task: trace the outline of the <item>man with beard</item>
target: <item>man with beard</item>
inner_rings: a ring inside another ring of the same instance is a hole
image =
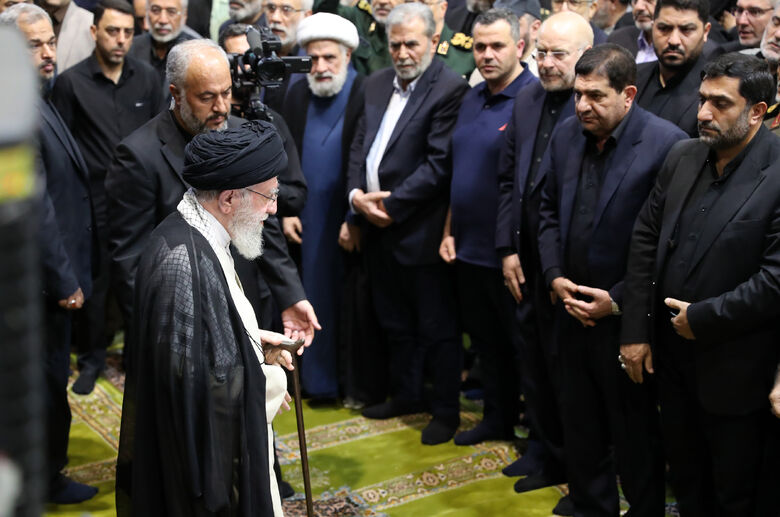
[[[75,341],[79,348],[79,376],[72,388],[75,393],[84,394],[91,392],[95,381],[105,365],[105,351],[114,336],[112,332],[107,333],[106,306],[110,282],[108,246],[108,227],[104,181],[116,146],[121,140],[160,112],[164,105],[157,74],[150,66],[125,56],[133,40],[134,19],[130,6],[122,0],[102,0],[95,8],[95,22],[91,28],[96,47],[94,54],[59,76],[52,94],[52,100],[80,147],[88,168],[100,253],[100,266],[93,281],[93,295],[76,321]]]
[[[341,17],[328,13],[319,13],[301,21],[298,30],[298,44],[312,59],[312,68],[306,79],[291,86],[287,99],[285,116],[302,157],[302,166],[309,191],[306,204],[299,217],[290,217],[283,220],[284,231],[289,241],[300,246],[302,276],[304,288],[324,327],[317,337],[316,345],[301,366],[302,386],[308,396],[321,400],[334,399],[339,396],[339,364],[352,361],[339,352],[339,311],[345,264],[339,244],[348,251],[355,251],[359,231],[352,221],[345,221],[347,207],[343,202],[350,147],[363,106],[363,80],[349,64],[352,52],[359,44],[357,31],[353,24]]]
[[[416,0],[429,6],[433,14],[436,25],[435,33],[439,40],[436,51],[436,57],[442,60],[454,71],[467,78],[476,69],[472,51],[473,43],[473,38],[461,33],[455,33],[445,22],[445,14],[448,8],[448,2],[444,0]]]
[[[120,301],[127,321],[132,321],[131,303],[137,263],[153,228],[174,210],[178,199],[188,186],[181,176],[184,145],[195,135],[210,129],[223,129],[239,125],[241,120],[228,115],[232,84],[226,56],[218,46],[209,40],[201,39],[182,43],[171,55],[169,66],[170,86],[174,101],[172,110],[162,112],[117,145],[114,161],[107,173],[106,181],[109,227],[109,246],[119,285]],[[270,218],[265,225],[266,249],[263,259],[254,264],[237,259],[237,268],[247,295],[253,302],[262,324],[268,326],[272,318],[271,292],[278,307],[284,308],[283,321],[290,330],[305,330],[307,339],[311,340],[317,319],[306,300],[294,265],[288,256],[277,218]],[[305,184],[301,182],[288,182],[287,192],[281,191],[286,204],[292,199],[301,206],[305,199]],[[298,169],[288,165],[281,174],[287,174]],[[289,149],[293,142],[285,142]]]
[[[700,82],[701,72],[708,59],[723,52],[721,48],[714,45],[709,53],[705,47],[710,29],[708,0],[658,0],[655,11],[652,30],[654,49],[659,61],[652,63],[645,63],[638,67],[637,76],[637,102],[643,108],[674,123],[692,137],[697,135],[698,86]]]
[[[561,417],[560,368],[552,336],[554,310],[544,278],[538,253],[538,216],[545,176],[540,166],[551,136],[559,123],[574,114],[573,89],[576,63],[585,50],[592,46],[592,28],[582,17],[574,13],[567,12],[553,15],[542,24],[537,41],[537,58],[539,69],[539,83],[533,83],[518,92],[505,134],[498,166],[498,203],[495,238],[495,247],[502,260],[504,281],[516,304],[516,317],[520,326],[515,368],[521,381],[531,428],[528,449],[524,455],[502,471],[506,476],[529,476],[514,486],[520,492],[549,485],[560,479],[559,474],[565,470]],[[553,512],[559,515],[573,515],[570,499],[560,501]]]
[[[109,247],[119,286],[118,291],[125,321],[133,321],[132,300],[138,261],[154,227],[176,209],[176,204],[189,186],[182,176],[184,146],[193,136],[208,130],[239,126],[242,120],[229,116],[232,83],[226,56],[218,46],[209,40],[201,39],[182,43],[172,49],[168,65],[171,92],[174,102],[173,110],[162,112],[117,145],[114,162],[107,173],[106,182],[109,223]],[[289,257],[278,220],[273,216],[264,223],[265,251],[261,259],[252,262],[235,255],[236,268],[244,291],[251,302],[261,325],[269,327],[276,318],[275,306],[282,310],[281,317],[285,331],[296,337],[300,334],[310,343],[319,324],[310,303],[306,300],[295,265]],[[297,165],[289,164],[280,173],[289,177],[287,183],[276,205],[289,207],[294,201],[299,211],[305,199],[305,183],[288,176],[301,173]],[[128,370],[133,368],[132,354],[136,341],[131,332],[126,338],[126,363]],[[120,485],[130,481],[123,477],[126,462],[121,456],[118,461],[118,481]],[[296,155],[293,142],[289,138],[284,144],[290,162]]]
[[[90,34],[90,30],[93,20],[92,14],[71,0],[40,0],[39,4],[50,15],[59,50],[57,58],[57,72],[61,73],[86,58],[93,52],[95,43]]]
[[[513,365],[507,358],[514,356],[516,333],[514,327],[514,304],[503,284],[499,259],[493,246],[497,199],[496,171],[505,128],[510,118],[515,95],[527,84],[536,82],[536,78],[520,63],[524,42],[520,39],[518,18],[512,11],[498,8],[486,11],[478,16],[474,26],[474,59],[485,81],[465,94],[460,108],[451,143],[452,179],[450,189],[450,208],[444,228],[439,253],[445,262],[454,266],[457,295],[462,323],[479,361],[484,394],[484,413],[481,421],[475,428],[457,434],[454,439],[455,445],[473,445],[490,440],[512,440],[519,413],[520,391]]]
[[[366,219],[364,248],[368,256],[370,283],[378,321],[388,343],[392,397],[388,402],[365,408],[362,415],[369,418],[388,418],[421,411],[423,398],[423,367],[427,356],[433,366],[432,420],[422,432],[422,443],[432,445],[445,442],[452,438],[459,424],[459,394],[462,345],[457,323],[453,284],[438,252],[447,209],[448,155],[451,134],[461,99],[467,89],[465,81],[440,61],[433,58],[437,41],[432,13],[427,6],[416,2],[396,6],[387,18],[389,47],[394,67],[374,74],[366,80],[364,113],[360,120],[351,149],[348,181],[350,205]]]
[[[185,25],[187,16],[187,0],[148,0],[146,15],[146,25],[149,31],[134,38],[128,56],[150,65],[157,71],[163,91],[167,95],[168,86],[165,81],[167,57],[170,51],[174,46],[182,42],[197,38],[200,36]]]
[[[278,191],[277,177],[287,164],[282,140],[269,122],[253,121],[238,128],[197,134],[185,148],[183,178],[190,186],[171,214],[150,234],[149,244],[140,259],[134,309],[133,333],[140,337],[133,370],[128,371],[119,455],[128,459],[129,500],[119,497],[128,486],[118,486],[117,511],[119,516],[164,514],[169,516],[248,515],[283,517],[274,475],[271,420],[282,405],[286,405],[286,377],[280,365],[292,369],[290,352],[279,348],[285,336],[261,329],[235,267],[230,244],[246,261],[256,260],[263,252],[262,228],[269,215],[274,215]]]
[[[224,23],[221,30],[225,30],[228,26],[237,22],[247,25],[266,25],[280,39],[281,48],[277,53],[280,57],[306,55],[297,43],[297,29],[300,21],[312,14],[313,0],[277,0],[281,3],[271,1],[253,0],[245,3],[240,0],[230,0],[230,11],[231,19]],[[278,112],[282,112],[288,88],[293,84],[302,79],[302,74],[287,74],[282,84],[275,88],[263,90],[262,101],[268,106]],[[260,15],[264,15],[263,19],[261,24]]]
[[[699,138],[679,143],[668,155],[650,195],[640,213],[632,238],[626,280],[620,359],[633,382],[642,383],[653,372],[659,388],[664,445],[669,465],[669,478],[682,517],[703,515],[754,516],[777,515],[780,421],[772,416],[767,395],[774,384],[779,355],[777,323],[780,309],[780,141],[761,124],[767,105],[775,95],[772,78],[763,61],[734,52],[719,57],[704,67],[700,89]]]
[[[38,475],[46,476],[46,500],[57,504],[74,504],[93,498],[98,489],[75,481],[61,473],[68,461],[67,456],[71,415],[67,394],[70,358],[72,312],[80,309],[91,294],[94,244],[92,212],[86,166],[77,145],[53,104],[44,97],[39,104],[38,161],[38,181],[45,186],[40,211],[39,247],[42,267],[41,290],[38,294],[45,331],[44,355],[41,360],[46,423],[46,450],[42,452],[46,460],[46,472]],[[0,24],[16,25],[30,48],[31,63],[38,71],[42,93],[56,72],[56,40],[49,15],[38,6],[24,3],[6,9],[0,16]]]
[[[632,0],[632,8],[631,15],[633,18],[633,26],[618,28],[610,34],[607,41],[613,43],[621,45],[634,55],[638,64],[657,60],[653,45],[652,33],[653,19],[656,4],[655,0]]]
[[[618,45],[606,43],[587,50],[575,65],[574,99],[576,116],[560,122],[553,135],[540,168],[546,176],[539,212],[539,256],[544,277],[556,300],[553,345],[559,353],[566,474],[576,515],[613,517],[620,514],[616,474],[629,505],[628,517],[664,515],[664,470],[654,393],[650,386],[632,384],[622,373],[617,362],[627,256],[633,225],[669,149],[686,135],[674,125],[634,105],[636,64],[630,53]]]

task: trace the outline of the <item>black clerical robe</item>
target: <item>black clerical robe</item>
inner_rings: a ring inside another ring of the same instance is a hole
[[[169,517],[213,516],[272,516],[265,402],[265,377],[231,296],[219,261],[205,237],[187,223],[177,211],[168,216],[154,231],[138,266],[135,295],[134,327],[138,341],[138,352],[132,355],[133,367],[128,370],[117,470],[117,510],[119,516],[165,515]]]

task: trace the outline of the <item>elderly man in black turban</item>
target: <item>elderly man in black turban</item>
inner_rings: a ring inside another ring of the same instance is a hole
[[[272,469],[273,457],[270,423],[282,404],[287,407],[286,378],[280,364],[292,369],[290,354],[273,345],[280,345],[285,336],[260,329],[233,266],[229,245],[250,260],[262,254],[263,220],[277,211],[278,175],[288,164],[280,136],[271,124],[257,121],[233,129],[196,135],[185,149],[184,179],[191,185],[176,209],[154,231],[138,266],[134,305],[134,325],[139,345],[134,368],[128,372],[127,392],[135,395],[124,403],[120,455],[129,459],[128,479],[118,480],[117,501],[118,515],[215,516],[282,516],[282,509]]]

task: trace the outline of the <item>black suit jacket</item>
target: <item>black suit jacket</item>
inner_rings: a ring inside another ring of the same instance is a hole
[[[701,83],[701,71],[710,59],[723,53],[721,46],[707,41],[700,57],[687,73],[680,83],[675,86],[671,98],[661,111],[654,114],[672,122],[682,129],[691,137],[698,137],[697,119],[699,96],[699,87]],[[658,81],[659,71],[659,62],[651,62],[638,65],[637,70],[637,101],[639,105],[647,109],[651,100],[649,95],[645,95],[651,81]]]
[[[523,206],[524,196],[539,124],[545,99],[547,93],[539,82],[534,82],[519,91],[516,97],[511,118],[505,132],[504,143],[499,160],[498,180],[499,184],[499,200],[496,229],[496,250],[511,250],[522,255],[536,250],[522,250],[523,244],[520,239],[524,215],[532,219],[529,223],[529,228],[538,228],[539,220],[539,208],[546,170],[539,167],[530,196],[531,206]],[[558,124],[574,114],[573,98],[564,105],[558,120]],[[537,235],[529,236],[535,245]]]
[[[761,126],[748,154],[726,183],[724,192],[713,207],[699,240],[686,282],[690,289],[688,319],[696,340],[689,342],[695,354],[695,378],[700,402],[708,412],[739,416],[768,406],[767,396],[772,386],[780,352],[777,318],[780,312],[780,139]],[[629,257],[621,341],[625,343],[650,342],[658,353],[657,325],[669,324],[668,312],[656,314],[655,309],[663,304],[656,286],[663,274],[669,251],[668,244],[690,191],[710,151],[708,146],[696,139],[679,143],[670,152],[659,174],[655,185],[637,220],[632,239]]]
[[[587,256],[580,258],[587,263],[593,287],[609,291],[613,300],[622,306],[623,294],[623,283],[632,228],[637,215],[649,193],[666,154],[675,142],[685,138],[685,134],[671,123],[657,117],[634,105],[628,116],[627,124],[605,166],[605,174],[593,221],[593,230]],[[546,170],[546,180],[540,209],[539,248],[544,275],[558,267],[566,277],[565,260],[570,226],[573,215],[579,177],[586,144],[586,138],[577,117],[570,117],[556,128],[541,167]]]
[[[51,300],[60,300],[68,297],[80,287],[86,299],[90,296],[92,284],[92,265],[98,261],[93,255],[98,249],[95,245],[94,220],[86,165],[76,143],[67,127],[50,101],[42,101],[39,108],[40,124],[38,135],[39,165],[46,185],[42,206],[42,221],[40,237],[41,257],[44,269],[44,292]]]
[[[184,137],[174,121],[172,112],[164,111],[119,143],[116,150],[114,162],[107,173],[106,182],[109,222],[109,247],[117,279],[121,286],[120,297],[126,314],[131,314],[134,278],[139,258],[147,244],[152,230],[176,208],[188,186],[182,177],[185,141]],[[283,309],[305,298],[304,292],[295,265],[288,255],[285,241],[277,217],[268,217],[264,229],[265,253],[256,262],[263,277],[258,276],[257,268],[234,252],[235,264],[248,298],[255,303],[266,296],[269,287],[279,307]],[[242,123],[241,119],[229,117],[229,126],[234,127]]]
[[[434,60],[420,77],[393,131],[381,160],[378,173],[381,189],[393,192],[383,203],[394,222],[384,230],[371,226],[367,238],[377,238],[382,246],[404,265],[433,264],[439,262],[438,250],[448,203],[448,185],[451,172],[448,162],[450,139],[462,98],[468,88],[464,80],[439,60]],[[348,191],[359,189],[366,190],[366,159],[381,124],[385,111],[393,92],[394,68],[388,68],[376,72],[365,80],[365,110],[359,121],[351,150],[348,178]]]

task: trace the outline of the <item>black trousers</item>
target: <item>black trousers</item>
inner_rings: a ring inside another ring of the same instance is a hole
[[[60,488],[55,485],[61,471],[67,464],[67,452],[71,419],[71,412],[67,398],[67,386],[69,371],[69,362],[71,323],[71,313],[57,306],[55,301],[46,300],[44,311],[46,336],[44,367],[44,375],[46,386],[45,404],[47,420],[46,428],[47,438],[47,470],[50,493]]]
[[[113,312],[110,319],[108,308],[111,290],[110,259],[107,242],[107,229],[101,229],[99,233],[100,245],[98,274],[93,276],[92,293],[81,310],[75,312],[73,316],[73,342],[76,346],[78,354],[78,369],[93,368],[101,371],[105,365],[106,349],[111,343],[114,334],[120,326],[117,321],[119,319],[118,310]]]
[[[366,244],[373,299],[379,325],[388,347],[390,372],[389,379],[391,396],[399,401],[417,402],[423,399],[423,371],[426,360],[433,365],[433,391],[431,404],[433,416],[455,425],[459,422],[459,400],[460,374],[463,352],[456,315],[456,296],[452,272],[444,263],[418,266],[401,265],[390,253],[369,240]]]
[[[780,505],[777,501],[777,491],[780,486],[780,456],[780,421],[767,409],[743,415],[719,415],[706,411],[698,402],[696,372],[692,350],[697,344],[677,336],[668,324],[660,330],[655,365],[658,377],[662,425],[665,449],[670,467],[670,480],[682,517],[695,516],[727,517],[780,516]]]
[[[550,300],[548,289],[541,274],[534,274],[535,268],[529,264],[529,268],[524,269],[526,276],[526,286],[522,289],[523,299],[516,307],[516,315],[520,327],[518,343],[518,365],[521,373],[522,389],[525,398],[527,411],[534,436],[544,447],[544,468],[550,471],[564,471],[564,436],[561,418],[561,383],[560,360],[556,345],[554,319],[555,310]]]
[[[508,290],[503,284],[502,270],[456,261],[456,268],[458,295],[461,319],[465,332],[469,334],[472,343],[479,358],[483,374],[482,380],[485,393],[483,423],[502,435],[511,436],[519,413],[519,387],[515,365],[512,360],[516,353],[517,330],[514,309],[515,302]]]
[[[560,301],[555,314],[560,333],[558,341],[562,366],[563,420],[565,439],[565,456],[567,475],[576,516],[618,516],[619,508],[616,474],[620,476],[622,489],[630,507],[629,516],[664,516],[664,455],[661,450],[659,421],[654,392],[647,377],[644,384],[634,384],[620,368],[618,363],[620,322],[617,317],[609,316],[598,321],[595,328],[586,328],[567,314]]]

